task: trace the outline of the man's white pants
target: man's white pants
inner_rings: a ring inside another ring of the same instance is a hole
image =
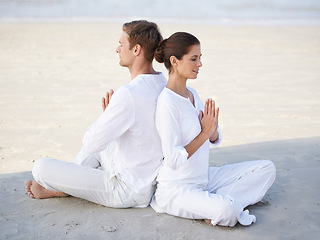
[[[73,161],[73,163],[66,162],[55,159],[43,158],[39,159],[35,164],[32,171],[35,180],[42,186],[51,191],[58,191],[109,207],[119,208],[138,207],[147,207],[154,192],[153,188],[149,193],[143,194],[139,194],[128,188],[128,186],[116,176],[113,170],[113,163],[110,157],[113,153],[114,149],[111,143],[105,150],[97,154],[88,154],[82,149]]]

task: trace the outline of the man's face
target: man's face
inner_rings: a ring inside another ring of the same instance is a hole
[[[131,50],[130,48],[129,37],[127,33],[126,32],[122,32],[122,33],[119,40],[119,45],[116,50],[116,51],[119,55],[119,62],[120,66],[126,67],[130,67],[132,65],[134,58],[134,52],[133,47]]]

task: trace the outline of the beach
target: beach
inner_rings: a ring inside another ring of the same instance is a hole
[[[157,213],[150,207],[142,209],[112,209],[72,197],[38,200],[32,199],[25,193],[24,181],[32,178],[31,171],[35,161],[43,156],[71,162],[80,149],[84,132],[102,112],[101,99],[106,90],[119,88],[131,79],[128,70],[119,66],[119,59],[115,51],[121,32],[122,22],[92,21],[73,22],[53,21],[0,21],[0,28],[0,212],[0,239],[225,239],[317,239],[320,234],[320,74],[320,25],[232,25],[158,23],[164,38],[177,31],[187,31],[198,37],[201,42],[203,66],[200,70],[198,79],[188,81],[188,85],[196,89],[202,100],[212,97],[220,108],[219,122],[223,141],[219,146],[210,149],[210,167],[249,160],[270,159],[275,163],[277,170],[277,179],[262,201],[249,209],[257,218],[257,222],[248,227],[237,225],[233,228],[211,226],[200,220],[190,220]],[[167,75],[166,69],[160,64],[154,63],[155,68]]]

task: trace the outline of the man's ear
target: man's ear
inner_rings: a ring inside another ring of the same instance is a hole
[[[142,50],[141,45],[137,44],[133,47],[133,51],[136,56],[138,56],[141,52]]]

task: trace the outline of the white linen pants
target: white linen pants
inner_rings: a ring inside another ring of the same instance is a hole
[[[37,160],[32,170],[34,178],[40,185],[51,191],[58,191],[109,207],[119,208],[138,207],[147,207],[154,192],[153,188],[149,193],[141,195],[128,188],[126,184],[117,177],[114,172],[113,163],[110,157],[113,155],[114,149],[111,143],[105,150],[97,154],[88,154],[82,149],[73,161],[72,163],[61,161],[56,159],[42,158]]]
[[[227,165],[220,167],[210,167],[208,175],[209,180],[206,188],[189,184],[173,185],[171,189],[167,184],[165,188],[161,188],[161,183],[158,183],[158,187],[151,205],[157,212],[165,212],[172,215],[192,219],[210,219],[213,225],[234,226],[238,221],[244,225],[249,225],[255,221],[255,217],[249,214],[248,210],[242,212],[246,206],[254,204],[260,201],[271,186],[275,180],[276,172],[274,164],[268,160],[259,160]]]

